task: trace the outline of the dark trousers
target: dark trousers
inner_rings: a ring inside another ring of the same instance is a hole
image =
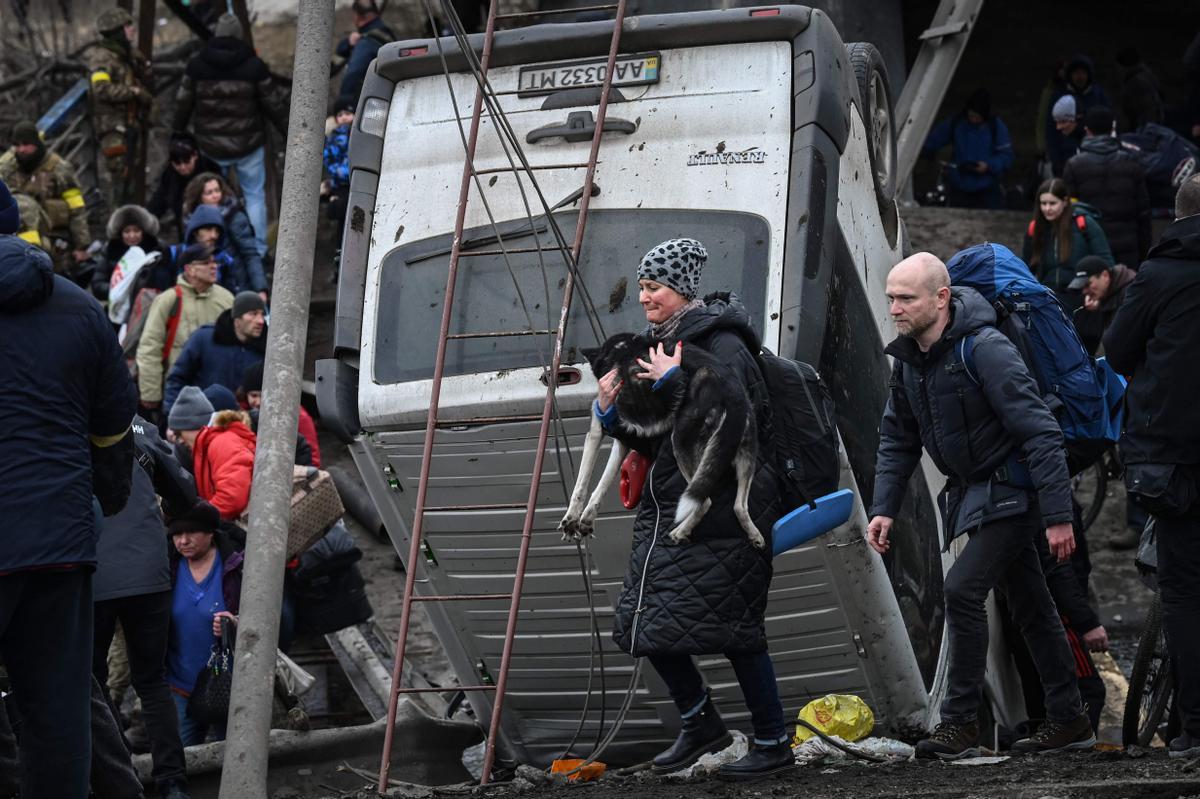
[[[130,752],[126,745],[120,725],[108,701],[106,689],[93,677],[91,687],[91,711],[92,749],[91,786],[95,799],[143,799],[142,785],[133,766]]]
[[[186,780],[184,754],[176,712],[165,677],[165,667],[172,598],[172,591],[100,601],[94,605],[95,633],[92,666],[93,673],[102,686],[107,683],[107,656],[114,634],[116,624],[119,620],[124,631],[132,684],[142,704],[142,712],[151,746],[154,782],[160,787],[167,783]]]
[[[739,653],[725,653],[735,672],[752,720],[755,742],[766,745],[777,743],[788,739],[773,665],[768,651],[753,654]],[[648,660],[666,684],[673,700],[682,715],[688,715],[703,703],[707,695],[703,678],[691,655],[657,654],[648,656]]]
[[[1155,527],[1158,564],[1157,580],[1162,602],[1163,623],[1176,684],[1176,702],[1183,730],[1193,737],[1200,737],[1200,607],[1200,507],[1195,507],[1178,519],[1157,518]]]
[[[20,778],[22,799],[87,799],[91,758],[90,701],[91,685],[90,656],[92,640],[92,573],[87,569],[21,572],[0,577],[0,653],[12,684],[14,705],[21,720],[20,743]]]
[[[1047,719],[1063,722],[1075,720],[1082,711],[1075,671],[1063,627],[1045,581],[1033,536],[1045,533],[1036,503],[1030,512],[986,524],[974,532],[945,579],[944,594],[949,642],[947,687],[940,714],[944,721],[963,724],[975,721],[981,701],[989,638],[985,601],[991,588],[1002,592],[1026,643],[1043,685]]]

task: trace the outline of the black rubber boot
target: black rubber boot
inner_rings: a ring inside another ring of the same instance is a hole
[[[718,771],[718,777],[727,780],[746,780],[762,778],[774,774],[790,770],[795,767],[795,756],[790,743],[785,741],[774,745],[751,744],[750,752],[736,762],[722,765]]]
[[[732,743],[732,738],[710,698],[706,699],[700,710],[691,716],[682,720],[682,726],[678,737],[671,747],[654,758],[652,770],[657,773],[669,773],[681,770],[693,764],[703,755],[723,750]]]

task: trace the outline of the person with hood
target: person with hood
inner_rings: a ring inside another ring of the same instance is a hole
[[[257,438],[250,429],[248,415],[241,411],[222,411],[214,413],[212,404],[199,388],[189,385],[181,391],[168,417],[168,425],[182,441],[192,460],[192,472],[195,478],[198,496],[215,506],[224,520],[235,521],[246,511],[249,500]]]
[[[133,46],[137,33],[135,22],[129,12],[120,7],[112,7],[100,12],[95,21],[99,39],[87,46],[83,53],[88,72],[90,109],[92,117],[92,132],[98,141],[103,166],[100,170],[101,190],[110,209],[133,201],[138,151],[146,146],[143,127],[151,117],[154,104],[149,61]]]
[[[261,257],[258,252],[253,228],[237,197],[223,177],[215,173],[201,173],[191,180],[185,190],[183,202],[183,213],[188,220],[199,206],[204,205],[216,208],[221,212],[229,252],[241,263],[245,281],[239,284],[239,290],[249,288],[260,293],[264,302],[267,300],[266,281]]]
[[[67,241],[71,249],[69,260],[77,264],[87,260],[91,237],[81,185],[73,166],[59,155],[48,151],[35,124],[25,119],[15,124],[11,133],[12,149],[0,156],[0,177],[14,194],[27,194],[38,202],[49,218],[51,237]],[[63,274],[69,273],[68,263],[61,257],[56,260],[57,271]]]
[[[140,417],[135,417],[132,427],[137,456],[132,468],[132,490],[129,502],[120,513],[103,522],[97,550],[98,565],[94,580],[94,613],[95,635],[91,668],[99,684],[106,684],[108,677],[108,654],[118,623],[123,631],[133,686],[141,703],[152,754],[152,776],[160,796],[181,799],[186,795],[186,772],[178,719],[164,673],[172,604],[172,582],[168,554],[162,540],[165,524],[159,498],[168,516],[185,515],[197,501],[193,480],[175,458],[172,449],[159,435],[156,427]]]
[[[1079,152],[1068,161],[1063,174],[1063,178],[1072,196],[1098,210],[1115,261],[1136,269],[1149,247],[1151,234],[1151,206],[1144,167],[1136,157],[1124,151],[1119,141],[1113,134],[1113,116],[1110,108],[1099,106],[1089,110],[1085,118],[1085,137]]]
[[[1053,109],[1062,97],[1069,96],[1074,100],[1075,114],[1076,118],[1082,120],[1090,109],[1097,106],[1112,107],[1103,88],[1094,82],[1094,65],[1090,57],[1080,54],[1072,57],[1066,67],[1066,82],[1060,89],[1049,97],[1047,109]],[[1065,139],[1073,137],[1079,142],[1079,134],[1072,132],[1064,132],[1052,113],[1046,119],[1045,134],[1048,154],[1063,153],[1072,146]]]
[[[267,253],[266,235],[268,216],[265,188],[266,164],[265,160],[266,126],[268,121],[286,136],[289,108],[287,92],[276,83],[267,66],[243,39],[242,27],[236,16],[228,12],[219,18],[214,35],[188,64],[176,95],[176,108],[173,129],[178,132],[185,131],[190,121],[200,151],[218,163],[224,171],[236,170],[238,184],[245,198],[247,214],[253,227],[260,257]]]
[[[0,651],[21,720],[21,796],[84,799],[88,796],[91,749],[92,576],[97,562],[94,497],[107,517],[118,513],[129,499],[134,450],[130,427],[136,408],[136,396],[117,338],[101,307],[82,289],[54,273],[48,255],[14,235],[19,227],[19,211],[6,185],[0,181],[0,430],[0,574]]]
[[[301,465],[311,465],[319,468],[321,464],[321,456],[317,431],[314,420],[302,404],[299,408],[298,430],[299,436],[297,446],[296,464]],[[259,413],[262,403],[262,391],[264,368],[264,362],[260,361],[245,369],[238,395],[243,398],[252,420],[252,430],[257,431]]]
[[[356,108],[360,91],[369,67],[383,45],[396,40],[395,34],[382,20],[375,0],[354,0],[352,8],[356,30],[340,41],[336,48],[336,54],[346,60],[345,70],[335,103],[335,108]]]
[[[239,609],[245,541],[234,538],[233,531],[222,527],[219,513],[213,505],[201,500],[185,512],[171,519],[167,527],[170,544],[171,620],[165,670],[177,713],[180,736],[185,747],[204,743],[210,731],[209,725],[190,716],[187,709],[188,699],[194,689],[198,675],[206,666],[212,648],[220,634],[220,618],[225,617],[235,619]],[[224,740],[224,724],[214,730],[216,740]]]
[[[196,175],[207,172],[216,173],[220,171],[220,165],[207,156],[201,153],[193,136],[185,132],[176,132],[171,135],[168,147],[168,163],[164,167],[152,196],[146,206],[151,213],[160,218],[170,214],[173,218],[176,234],[181,241],[184,237],[185,224],[183,208],[183,197],[186,186]]]
[[[148,275],[143,279],[144,286],[161,290],[168,288],[175,282],[174,268],[167,257],[167,248],[158,241],[159,222],[147,209],[137,205],[125,205],[113,212],[108,221],[106,230],[108,239],[103,249],[96,257],[91,286],[92,293],[102,301],[107,299],[114,269],[129,249],[136,246],[148,255],[156,252],[163,254],[158,263],[150,267]]]
[[[1138,50],[1132,47],[1126,47],[1117,54],[1116,61],[1122,72],[1121,111],[1119,130],[1123,132],[1138,130],[1147,123],[1163,124],[1164,116],[1164,101],[1159,81],[1150,69],[1143,61]]]
[[[234,294],[244,290],[250,290],[265,294],[267,288],[260,261],[257,274],[252,274],[227,235],[223,213],[217,206],[201,204],[188,216],[184,244],[174,246],[171,251],[176,257],[186,246],[196,243],[209,246],[212,250],[218,268],[217,277],[219,284]]]
[[[1004,174],[1012,164],[1014,155],[1008,130],[1003,121],[991,114],[990,94],[983,88],[972,93],[959,114],[936,125],[925,141],[922,152],[925,157],[932,158],[947,144],[952,145],[952,164],[946,168],[948,184],[948,204],[955,207],[999,209],[1005,207],[1006,201],[1002,182]]]
[[[1030,222],[1025,235],[1022,258],[1040,282],[1052,289],[1069,314],[1081,305],[1082,298],[1077,289],[1070,288],[1076,276],[1076,266],[1082,259],[1090,256],[1097,257],[1111,266],[1113,257],[1095,211],[1085,203],[1071,200],[1066,184],[1062,179],[1056,178],[1043,182],[1038,188],[1033,218]]]
[[[200,327],[188,339],[180,355],[168,375],[164,393],[164,408],[168,413],[176,398],[185,386],[197,386],[203,389],[213,385],[222,385],[231,392],[237,391],[247,367],[261,363],[265,355],[267,329],[264,317],[265,306],[260,296],[252,292],[242,292],[235,296],[232,307],[219,315],[213,324]]]
[[[732,740],[693,656],[722,654],[733,664],[753,725],[752,747],[746,757],[720,768],[722,778],[753,779],[789,768],[795,764],[763,626],[772,570],[770,539],[772,525],[782,514],[777,475],[769,459],[766,385],[757,361],[760,345],[743,304],[732,294],[713,294],[700,299],[699,284],[708,253],[700,242],[687,238],[665,241],[647,252],[638,266],[639,299],[649,324],[647,335],[659,342],[681,342],[669,356],[661,343],[646,354],[645,377],[664,393],[679,390],[681,354],[685,348],[700,347],[728,367],[722,377],[747,391],[758,421],[761,443],[749,497],[750,516],[769,544],[763,549],[755,548],[736,519],[733,507],[736,488],[731,481],[711,498],[712,504],[685,545],[663,545],[688,482],[677,464],[669,434],[646,438],[622,423],[615,402],[620,386],[615,369],[601,378],[594,410],[608,432],[653,461],[635,518],[629,567],[615,608],[613,638],[621,649],[635,657],[645,657],[665,683],[681,717],[681,731],[672,746],[654,758],[653,769],[660,773],[679,772],[706,754],[724,749]]]
[[[1001,588],[1029,649],[1044,689],[1047,719],[1032,736],[1016,741],[1012,750],[1025,753],[1090,749],[1097,741],[1081,702],[1068,640],[1042,571],[1035,536],[1045,535],[1052,556],[1065,562],[1075,549],[1071,487],[1061,430],[1014,344],[996,328],[996,311],[976,290],[951,286],[947,266],[930,253],[919,253],[896,264],[885,282],[890,312],[899,336],[884,349],[894,360],[890,394],[881,423],[868,543],[881,556],[888,551],[894,520],[899,513],[909,479],[926,451],[948,481],[939,499],[945,533],[944,550],[958,534],[970,534],[943,583],[949,649],[946,692],[940,708],[940,724],[916,746],[917,757],[955,759],[978,755],[979,717],[989,637],[986,601],[992,588]],[[982,257],[1016,257],[993,244]],[[968,373],[963,348],[971,345],[975,376]]]
[[[205,325],[213,323],[223,312],[232,308],[234,296],[216,283],[216,265],[212,248],[202,244],[193,244],[184,249],[180,257],[182,273],[178,278],[174,290],[162,293],[151,304],[137,350],[138,382],[142,415],[157,425],[161,425],[163,395],[166,377],[182,352],[185,343],[194,331]]]
[[[1200,338],[1200,175],[1186,180],[1177,193],[1174,222],[1165,230],[1136,275],[1102,340],[1110,366],[1130,379],[1125,396],[1126,422],[1120,444],[1127,488],[1156,519],[1157,574],[1168,653],[1177,682],[1173,706],[1180,716],[1181,732],[1167,747],[1172,758],[1200,757],[1200,638],[1195,634],[1200,621],[1200,458]]]

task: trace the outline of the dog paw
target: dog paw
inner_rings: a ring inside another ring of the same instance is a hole
[[[677,527],[668,536],[669,540],[676,544],[685,544],[690,542],[690,534]]]
[[[748,537],[751,543],[755,548],[760,550],[764,549],[766,543],[764,538],[760,533],[756,532]]]
[[[585,516],[578,520],[576,527],[577,535],[581,538],[591,536],[594,531],[594,518]]]
[[[571,516],[565,516],[559,523],[557,529],[561,532],[563,541],[577,541],[581,538],[580,525],[580,520]]]

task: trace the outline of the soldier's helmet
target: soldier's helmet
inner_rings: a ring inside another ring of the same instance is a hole
[[[96,28],[98,32],[102,34],[122,29],[125,25],[134,24],[134,20],[128,11],[120,7],[112,7],[100,12],[96,19]]]

